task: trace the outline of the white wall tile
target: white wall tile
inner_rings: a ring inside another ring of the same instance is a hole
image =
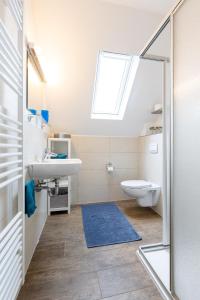
[[[129,169],[138,168],[138,154],[136,153],[111,153],[110,156],[110,161],[116,169]]]
[[[147,139],[147,137],[140,137],[138,141],[138,152],[141,153],[146,152],[144,151],[145,147],[145,142]]]
[[[109,199],[110,201],[114,201],[125,200],[132,199],[132,198],[125,194],[121,188],[119,184],[114,184],[116,185],[110,185],[109,188]]]
[[[109,189],[108,185],[93,185],[88,186],[83,186],[80,188],[79,189],[79,198],[78,203],[82,204],[86,203],[105,202],[109,201]]]
[[[77,189],[77,187],[79,183],[79,175],[78,174],[76,175],[71,176],[71,188],[73,191],[76,187]]]
[[[111,137],[110,140],[110,152],[119,153],[123,152],[128,153],[137,153],[138,151],[138,138],[131,138],[115,137]]]
[[[71,202],[72,206],[74,204],[79,204],[80,203],[79,198],[79,193],[78,186],[76,189],[72,189],[71,192]]]
[[[131,180],[138,179],[138,169],[115,169],[113,173],[109,175],[109,183],[112,184],[118,184],[118,185],[123,181],[127,180]]]
[[[76,136],[72,136],[72,153],[73,157],[79,157],[82,161],[81,172],[76,176],[72,178],[72,204],[79,204],[112,201],[130,199],[121,189],[120,182],[124,180],[138,179],[138,146],[139,140],[138,138],[120,137],[104,137]],[[114,170],[113,174],[107,174],[106,165],[109,162],[113,163],[115,169]]]
[[[105,170],[106,166],[106,165],[109,161],[109,154],[107,153],[94,153],[90,152],[92,153],[79,153],[79,157],[82,161],[81,171],[82,170]]]
[[[126,199],[130,199],[121,189],[120,182],[124,180],[139,179],[149,180],[162,185],[161,169],[162,167],[162,135],[153,135],[155,136],[150,136],[133,139],[129,138],[118,138],[86,137],[80,136],[73,137],[74,147],[79,156],[83,162],[80,174],[78,176],[72,189],[72,203],[86,203],[123,200]],[[158,155],[149,153],[149,143],[158,143],[159,151]],[[115,168],[113,174],[107,174],[105,167],[109,161],[112,162]],[[161,199],[156,209],[161,214],[162,207],[162,203]],[[107,145],[108,138],[110,145],[107,152],[104,152],[105,140]],[[77,152],[81,149],[84,152]],[[101,141],[96,141],[99,139],[104,139]],[[103,148],[103,152],[98,152]],[[92,143],[94,146],[91,148]],[[89,143],[89,146],[85,144]]]
[[[75,148],[77,153],[108,153],[109,151],[109,137],[102,137],[84,136],[76,136],[72,137],[72,142],[74,139],[74,148]]]
[[[72,157],[76,157],[75,158],[79,156],[79,136],[72,136],[71,139],[71,153]]]
[[[108,183],[109,176],[106,170],[81,170],[79,174],[79,188],[84,187],[82,186],[99,185],[107,185]]]

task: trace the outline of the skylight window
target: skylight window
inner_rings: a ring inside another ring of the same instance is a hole
[[[132,89],[139,63],[139,57],[121,54],[111,53],[103,51],[99,54],[98,60],[96,77],[95,84],[94,96],[92,108],[91,118],[96,119],[103,119],[122,120],[123,118]]]

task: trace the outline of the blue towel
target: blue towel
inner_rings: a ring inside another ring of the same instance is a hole
[[[36,115],[37,111],[34,109],[30,109],[32,108],[28,109],[31,113],[32,115]]]
[[[48,124],[49,118],[49,111],[47,110],[41,110],[41,115],[44,121]]]
[[[25,185],[25,212],[28,216],[29,217],[34,214],[35,211],[37,207],[36,208],[35,199],[35,185],[34,180],[29,180]]]
[[[51,159],[66,159],[67,158],[67,154],[63,153],[60,153],[56,154],[56,155],[51,157]]]

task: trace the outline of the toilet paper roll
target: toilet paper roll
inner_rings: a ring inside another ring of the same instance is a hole
[[[114,168],[112,164],[108,164],[107,167],[107,169],[108,173],[112,173],[114,170]]]
[[[154,107],[154,111],[156,111],[162,109],[162,104],[158,103],[160,104],[155,104]]]

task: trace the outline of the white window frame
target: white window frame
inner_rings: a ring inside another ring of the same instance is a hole
[[[133,56],[125,54],[122,54],[105,51],[100,51],[98,55],[97,66],[95,78],[94,89],[92,105],[91,118],[94,119],[120,120],[123,120],[124,116],[127,106],[131,93],[133,86],[134,81],[138,67],[139,63],[139,57],[137,56]],[[124,57],[125,60],[127,60],[128,66],[127,66],[122,79],[121,84],[119,91],[118,98],[116,102],[116,107],[114,112],[112,113],[105,113],[95,112],[95,103],[96,91],[97,89],[100,64],[100,60],[102,54],[103,55],[109,56],[114,59],[118,58]]]

